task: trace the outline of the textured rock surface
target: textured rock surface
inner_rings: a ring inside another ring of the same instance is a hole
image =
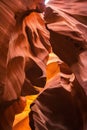
[[[34,88],[34,92],[30,91],[33,87],[35,85],[42,87],[45,85],[46,79],[46,75],[45,70],[46,64],[48,57],[48,55],[51,50],[49,39],[49,37],[53,50],[60,58],[62,60],[70,66],[76,77],[81,85],[84,89],[87,94],[87,62],[86,60],[87,54],[87,9],[86,4],[87,6],[87,0],[52,0],[48,3],[47,8],[45,14],[45,21],[44,20],[41,14],[35,13],[30,11],[30,9],[35,9],[37,4],[39,0],[34,0],[36,1],[30,0],[19,0],[21,1],[15,0],[1,0],[0,3],[0,102],[4,101],[2,100],[9,101],[18,98],[21,94],[21,89],[23,90],[22,95],[30,94],[33,93],[37,93]],[[60,86],[62,88],[55,89],[55,84],[58,84],[59,79],[57,83],[56,77],[53,78],[56,80],[50,83],[53,87],[54,91],[50,89],[47,90],[42,93],[44,100],[48,95],[47,105],[51,107],[55,113],[57,113],[56,109],[54,110],[55,104],[59,107],[58,103],[56,104],[56,100],[58,94],[60,93],[59,102],[62,95],[67,94],[64,98],[66,101],[66,110],[68,105],[67,104],[71,104],[71,106],[75,107],[76,105],[75,112],[78,108],[80,110],[78,105],[75,99],[83,105],[85,105],[86,99],[84,99],[85,95],[83,91],[77,85],[77,93],[73,99],[74,103],[72,103],[72,98],[71,93],[66,91]],[[9,121],[10,126],[9,130],[11,129],[14,118],[15,113],[14,112],[15,107],[19,112],[18,106],[20,106],[19,101],[13,103],[13,105],[9,103],[11,109],[7,109],[0,117],[0,121],[6,119]],[[77,113],[79,116],[76,116],[77,120],[77,128],[76,128],[74,123],[73,127],[77,130],[79,126],[81,130],[81,127],[78,125],[82,119],[80,121],[80,114]],[[10,117],[10,120],[7,119],[9,115],[8,114],[8,110],[12,110]],[[24,89],[30,85],[29,93]],[[64,112],[61,108],[65,108],[64,104],[60,104],[60,109]],[[49,103],[50,98],[52,98],[51,106]],[[62,115],[64,116],[65,125],[67,123],[65,119],[66,116]],[[40,105],[42,105],[45,100],[40,102]],[[45,27],[44,21],[45,23],[46,21],[47,29]],[[52,124],[52,130],[54,129],[54,124]],[[72,129],[69,123],[69,130]],[[3,126],[7,129],[5,125],[1,125],[0,128]],[[75,111],[71,108],[71,113]],[[50,119],[50,114],[47,119]],[[40,101],[42,98],[40,94]],[[74,118],[72,114],[72,121]],[[51,95],[54,94],[54,96]],[[20,109],[23,110],[23,108]],[[8,128],[8,122],[7,125]],[[49,34],[50,31],[50,36]],[[55,118],[54,121],[55,123]],[[60,127],[62,126],[57,126]]]
[[[83,87],[87,95],[87,63],[86,59],[87,53],[87,36],[86,38],[87,32],[87,22],[86,24],[87,18],[87,7],[86,9],[87,1],[85,0],[50,0],[50,2],[48,3],[45,15],[45,19],[47,23],[47,28],[49,29],[50,33],[50,39],[53,50],[64,62],[68,64],[74,73],[79,82],[79,84],[76,79],[74,83],[73,81],[73,86],[70,92],[65,89],[63,89],[64,87],[60,83],[58,75],[53,77],[53,79],[48,81],[48,85],[47,83],[43,92],[41,93],[31,106],[30,121],[30,123],[32,130],[37,130],[35,129],[42,130],[40,129],[47,130],[54,130],[52,129],[59,130],[86,130],[87,128],[87,97],[84,92],[82,88]],[[66,88],[68,84],[64,86]]]
[[[1,17],[0,24],[0,72],[0,99],[3,100],[10,100],[15,99],[20,96],[22,87],[25,79],[29,80],[28,84],[30,81],[33,85],[37,85],[38,86],[43,87],[46,81],[45,68],[46,62],[48,58],[48,55],[51,49],[49,42],[49,33],[46,29],[45,27],[43,18],[37,13],[32,13],[28,16],[30,9],[35,9],[38,1],[37,0],[33,2],[32,0],[29,1],[27,0],[25,2],[22,0],[18,1],[16,0],[12,1],[6,0],[8,1],[2,0],[0,2],[0,19]],[[25,15],[27,16],[25,19]]]
[[[86,93],[87,93],[87,65],[86,61],[87,53],[87,16],[87,7],[86,9],[87,2],[86,0],[82,1],[83,0],[50,0],[47,6],[47,9],[45,14],[45,18],[47,22],[47,26],[50,31],[51,35],[50,41],[53,48],[53,51],[66,63],[71,67],[79,82],[83,87]]]

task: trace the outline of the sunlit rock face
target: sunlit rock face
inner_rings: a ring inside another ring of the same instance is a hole
[[[42,87],[45,85],[46,79],[45,71],[45,67],[48,57],[48,55],[51,49],[49,42],[49,33],[46,29],[45,27],[43,18],[37,13],[31,13],[30,11],[31,9],[35,9],[38,2],[38,0],[34,1],[30,0],[19,0],[21,1],[15,0],[10,0],[4,1],[6,0],[1,0],[0,3],[0,52],[0,97],[0,101],[5,100],[10,100],[15,99],[20,96],[22,86],[24,87],[23,83],[28,84],[27,86],[32,84],[32,86],[35,85]],[[30,14],[29,16],[27,15]],[[24,17],[27,16],[26,18]]]
[[[31,14],[29,11],[36,8],[36,4],[41,1],[42,2],[44,2],[44,0],[34,0],[36,1],[30,0],[19,0],[21,1],[16,0],[12,1],[13,0],[1,0],[0,3],[0,37],[1,35],[0,42],[0,84],[1,88],[0,92],[1,94],[0,98],[4,97],[1,95],[7,96],[3,98],[9,100],[16,98],[20,95],[21,88],[24,82],[29,80],[28,84],[29,83],[31,82],[31,84],[39,86],[44,86],[45,82],[46,82],[45,71],[45,67],[48,55],[51,49],[49,41],[49,33],[50,31],[50,39],[53,50],[61,59],[71,67],[77,78],[86,91],[87,73],[86,57],[87,53],[86,50],[87,36],[86,38],[87,30],[86,22],[87,20],[87,7],[86,9],[87,2],[84,0],[85,1],[71,0],[50,0],[47,5],[47,8],[45,14],[45,19],[47,24],[48,32],[45,27],[43,18],[38,15],[37,13],[35,14],[30,15],[25,18],[25,15]],[[33,72],[35,72],[34,74],[33,76]],[[34,23],[35,20],[35,25]]]
[[[87,63],[86,59],[87,55],[87,34],[87,7],[86,9],[87,2],[86,0],[82,1],[83,0],[50,0],[47,5],[47,7],[45,15],[45,19],[47,22],[47,26],[50,32],[50,39],[53,50],[61,59],[71,67],[81,85],[82,85],[86,93],[87,93],[87,87],[86,89],[87,81]]]
[[[83,90],[81,86],[80,86],[74,76],[73,80],[70,79],[72,79],[70,75],[73,75],[71,69],[64,63],[55,55],[52,53],[50,53],[48,62],[47,63],[47,82],[44,88],[38,96],[31,106],[31,110],[29,115],[30,119],[29,120],[31,128],[36,130],[43,130],[41,129],[48,130],[54,130],[52,129],[59,130],[79,130],[83,129],[83,124],[86,124],[86,120],[85,117],[83,121],[83,119],[84,111],[86,117],[86,112],[85,110],[87,109],[86,104],[87,100]]]

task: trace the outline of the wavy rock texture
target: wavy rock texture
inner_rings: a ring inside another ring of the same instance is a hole
[[[47,70],[47,74],[48,80],[44,88],[38,96],[36,100],[32,103],[31,108],[30,115],[29,113],[30,125],[32,129],[33,130],[42,130],[40,129],[47,130],[54,130],[52,129],[59,130],[86,130],[87,126],[87,121],[86,123],[87,117],[87,98],[82,88],[79,84],[76,79],[71,80],[73,76],[69,76],[72,74],[70,67],[69,67],[58,59],[57,59],[55,63],[55,57],[54,55],[54,59],[52,55],[48,63]],[[64,75],[61,75],[61,71],[62,73]]]
[[[4,100],[7,101],[13,100],[17,98],[21,95],[21,90],[25,90],[25,87],[29,87],[29,94],[34,92],[30,91],[33,85],[44,87],[46,80],[45,71],[46,64],[48,57],[48,55],[51,50],[49,39],[49,33],[50,31],[50,40],[53,50],[63,61],[69,65],[76,76],[79,82],[83,87],[87,94],[87,87],[86,89],[87,81],[87,69],[86,60],[87,50],[86,52],[87,44],[86,46],[87,40],[86,36],[87,32],[87,11],[86,4],[87,4],[86,0],[80,1],[82,0],[52,0],[48,3],[47,8],[45,14],[45,18],[47,25],[48,30],[45,28],[44,21],[40,14],[36,13],[32,13],[28,10],[35,9],[35,5],[38,0],[34,4],[33,0],[19,0],[21,1],[15,0],[0,0],[0,37],[1,35],[0,42],[0,103]],[[52,117],[55,118],[55,115],[57,115],[57,109],[53,109],[56,107],[55,104],[58,105],[59,111],[58,116],[60,112],[63,113],[64,104],[66,103],[66,112],[71,116],[68,119],[66,113],[64,113],[66,115],[62,118],[65,122],[66,126],[67,126],[69,122],[69,127],[63,127],[60,123],[58,126],[57,122],[54,128],[55,119],[53,121],[49,121],[50,117],[50,114],[47,107],[48,116],[48,123],[47,125],[51,122],[52,130],[53,128],[66,129],[72,130],[73,129],[81,129],[83,120],[80,116],[80,111],[76,112],[77,109],[81,110],[76,102],[72,103],[72,97],[70,93],[61,87],[58,89],[55,88],[55,84],[58,84],[57,79],[56,82],[51,82],[51,85],[54,85],[54,91],[50,89],[44,91],[45,93],[44,100],[48,96],[48,100],[46,100],[46,106],[52,108],[52,111],[55,111]],[[2,114],[1,120],[3,121],[0,128],[6,129],[11,129],[14,118],[15,113],[13,108],[11,108],[13,117],[9,114],[8,116],[7,108],[6,111],[7,113]],[[83,93],[81,103],[84,102],[82,105],[85,105],[84,99],[85,95],[84,92],[80,93],[81,92],[77,87],[78,93],[73,100],[74,102],[76,98],[79,102],[79,98]],[[9,107],[17,106],[16,109],[18,108],[19,100]],[[43,100],[40,96],[41,103],[40,101],[41,108],[45,109],[43,105]],[[58,98],[59,95],[59,102],[61,106],[58,104],[56,104],[56,99]],[[4,119],[8,120],[11,127],[8,128],[8,124]],[[70,111],[67,110],[67,105],[71,105]],[[77,127],[75,122],[72,123],[76,117],[77,119]],[[27,92],[22,91],[22,95],[26,95]],[[61,104],[60,99],[62,96],[63,98],[61,100],[65,103]],[[9,120],[6,118],[9,116],[13,119]],[[46,124],[39,129],[46,128]],[[78,115],[71,114],[73,111]],[[69,119],[72,115],[72,120]],[[65,118],[69,121],[68,123]],[[7,126],[4,124],[7,123]],[[75,111],[72,108],[74,109],[75,106]],[[52,93],[54,96],[53,98]],[[44,95],[44,93],[41,94]],[[47,112],[46,115],[47,117]]]
[[[79,82],[84,89],[87,95],[87,63],[86,59],[87,55],[87,18],[87,7],[86,9],[87,2],[86,0],[82,1],[83,0],[50,0],[47,6],[46,12],[45,14],[45,18],[47,22],[47,26],[50,32],[51,37],[50,38],[51,44],[53,48],[53,50],[60,58],[61,59],[71,67]]]
[[[62,60],[69,65],[76,76],[77,80],[78,78],[79,84],[77,81],[73,82],[73,86],[71,90],[71,92],[65,90],[63,86],[60,83],[58,79],[59,77],[54,76],[54,81],[53,79],[49,81],[43,92],[41,93],[31,106],[30,119],[30,125],[32,129],[33,130],[37,130],[35,129],[42,130],[40,129],[47,130],[54,130],[52,129],[59,130],[86,130],[87,128],[87,97],[85,93],[87,94],[87,63],[86,59],[87,55],[87,36],[86,38],[87,32],[87,22],[86,24],[87,18],[87,7],[86,9],[87,1],[85,0],[50,0],[50,1],[47,6],[47,8],[45,14],[45,19],[47,23],[47,28],[49,29],[50,33],[50,39],[53,50],[60,58]],[[67,87],[68,83],[65,87],[66,89]],[[82,88],[82,86],[84,88],[84,92]]]
[[[45,71],[45,67],[47,59],[48,59],[48,55],[51,49],[49,42],[49,33],[46,29],[45,27],[43,18],[41,18],[40,14],[36,13],[32,13],[28,16],[30,8],[34,9],[34,7],[36,3],[31,1],[26,0],[25,2],[22,0],[18,1],[16,0],[12,1],[6,0],[8,1],[2,0],[0,2],[0,19],[1,17],[0,24],[0,37],[1,35],[0,42],[0,101],[6,100],[6,101],[15,99],[20,96],[21,92],[21,89],[26,78],[27,80],[29,85],[31,86],[31,84],[43,87],[46,81]],[[27,15],[26,19],[25,15]]]

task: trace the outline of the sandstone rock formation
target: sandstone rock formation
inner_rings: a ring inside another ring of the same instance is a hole
[[[45,12],[45,17],[47,24],[47,28],[49,29],[50,33],[50,39],[53,50],[60,58],[61,59],[71,67],[79,82],[82,86],[87,94],[87,65],[86,61],[87,53],[87,16],[87,7],[86,9],[87,1],[85,0],[64,0],[50,0],[47,5],[46,14]]]

